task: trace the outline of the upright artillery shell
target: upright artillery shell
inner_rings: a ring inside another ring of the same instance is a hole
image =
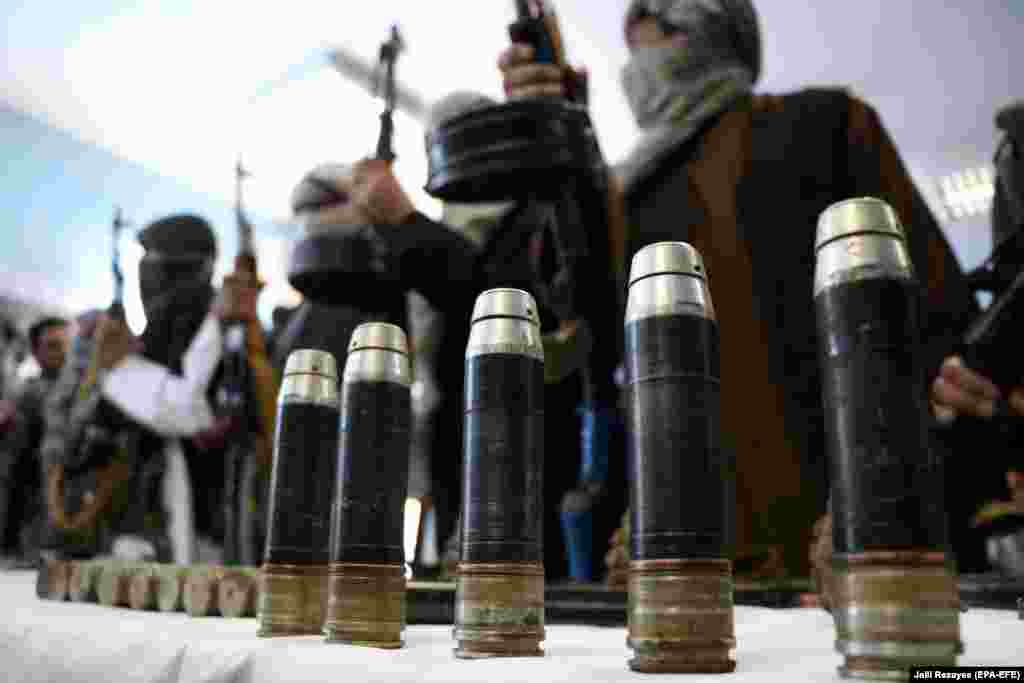
[[[454,634],[457,658],[475,658],[544,655],[540,645],[544,639],[544,582],[542,516],[544,421],[544,358],[536,303],[527,292],[510,289],[493,289],[477,297],[466,353],[464,471],[460,560],[458,567]]]
[[[328,576],[328,605],[324,631],[327,641],[384,648],[401,648],[405,583],[405,560],[403,546],[404,506],[407,493],[412,419],[410,387],[412,378],[407,337],[401,328],[387,323],[367,323],[359,326],[352,335],[343,375],[341,415],[342,424],[335,491]]]
[[[833,552],[833,610],[837,633],[836,649],[846,657],[839,674],[851,678],[905,680],[912,666],[953,666],[962,648],[959,633],[959,596],[950,560],[945,553],[945,513],[942,500],[942,468],[929,443],[925,379],[919,334],[921,296],[901,225],[893,209],[878,199],[860,198],[836,203],[821,214],[818,227],[814,286],[828,451],[832,472]]]
[[[732,566],[725,553],[728,514],[729,462],[719,443],[719,335],[702,260],[695,248],[683,242],[663,242],[646,246],[635,254],[631,265],[625,325],[625,357],[632,452],[628,644],[635,654],[629,668],[646,673],[728,673],[736,667],[729,654],[734,646]]]
[[[338,444],[339,416],[338,375],[336,361],[330,353],[314,350],[297,350],[289,355],[278,399],[279,405],[274,445],[274,458],[269,499],[268,532],[263,564],[262,585],[258,603],[259,633],[261,637],[320,634],[324,625],[332,500]]]

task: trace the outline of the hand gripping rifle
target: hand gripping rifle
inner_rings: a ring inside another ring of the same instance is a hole
[[[228,418],[229,428],[225,466],[224,514],[225,531],[224,565],[237,565],[243,560],[242,539],[246,537],[242,527],[245,518],[243,514],[242,481],[246,460],[251,454],[253,446],[252,431],[258,420],[259,411],[253,399],[254,389],[248,354],[248,321],[230,321],[226,327],[224,341],[223,380],[218,391],[217,401],[219,417]],[[235,204],[238,235],[238,246],[233,273],[225,279],[261,289],[263,285],[258,276],[257,261],[253,241],[253,228],[244,211],[242,192],[243,180],[250,175],[239,161],[235,169],[236,191]]]
[[[555,217],[552,222],[558,265],[552,287],[552,304],[559,319],[565,323],[578,319],[579,280],[578,274],[581,264],[587,257],[587,242],[579,204],[578,185],[567,178],[563,185],[561,195],[554,204]],[[515,0],[517,19],[509,28],[510,38],[515,42],[528,44],[534,49],[536,63],[555,65],[565,70],[567,65],[563,43],[555,14],[550,6],[540,0]],[[570,86],[573,79],[566,78],[569,101],[575,101],[575,94]]]
[[[610,277],[611,263],[597,257],[607,252],[599,246],[600,240],[609,234],[611,215],[609,208],[609,176],[591,127],[587,126],[588,132],[581,141],[580,155],[586,158],[587,173],[565,178],[560,193],[553,205],[552,229],[558,266],[550,287],[552,307],[563,326],[592,318],[594,293],[585,291],[594,283],[594,278]],[[580,407],[582,460],[578,487],[567,494],[562,503],[561,521],[567,549],[570,578],[580,581],[592,580],[595,561],[592,544],[595,506],[603,494],[608,472],[609,441],[614,417],[611,407],[600,405],[595,394],[596,382],[609,378],[593,378],[589,361],[581,369],[584,397]],[[517,19],[508,29],[513,42],[529,44],[535,50],[535,62],[556,65],[563,70],[566,95],[570,103],[585,110],[588,96],[585,78],[577,78],[568,68],[564,43],[554,10],[545,0],[515,0]],[[608,330],[590,330],[591,334],[608,334]]]
[[[65,532],[84,532],[93,527],[98,517],[109,504],[116,486],[131,475],[131,465],[116,456],[119,445],[119,432],[130,428],[129,423],[112,407],[99,401],[97,390],[98,372],[98,357],[93,353],[77,393],[77,400],[82,404],[71,409],[68,448],[69,452],[57,463],[53,463],[48,471],[46,496],[50,517],[57,528]],[[120,236],[129,223],[124,219],[122,209],[117,207],[112,224],[112,253],[113,299],[106,313],[110,318],[125,321],[125,314],[123,302],[124,278],[120,263]],[[73,513],[66,508],[69,498],[81,498],[81,504]],[[83,487],[92,489],[92,495],[87,495]]]
[[[1021,337],[1024,333],[1024,103],[1017,103],[1001,111],[997,117],[997,126],[1006,132],[996,153],[994,163],[997,175],[992,215],[994,249],[989,258],[966,277],[973,292],[988,292],[994,297],[991,305],[969,328],[963,339],[962,355],[967,366],[992,380],[1002,390],[1003,398],[997,407],[997,426],[1007,437],[1017,432],[1018,440],[1024,437],[1020,419],[1014,417],[1006,402],[1006,396],[1024,382],[1024,357],[1019,350]]]

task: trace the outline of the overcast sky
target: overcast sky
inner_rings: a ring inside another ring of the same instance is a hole
[[[287,3],[92,0],[72,3],[1,3],[6,32],[0,50],[0,93],[7,104],[100,149],[214,202],[231,201],[234,161],[241,151],[255,174],[249,185],[249,203],[263,226],[286,215],[288,195],[303,171],[324,160],[348,160],[372,152],[380,105],[318,60],[325,47],[340,46],[371,61],[391,22],[400,20],[409,47],[399,64],[399,77],[432,100],[458,88],[500,95],[494,60],[504,41],[512,3],[502,0],[335,2],[292,0]],[[763,90],[786,91],[805,85],[844,84],[878,108],[921,188],[932,198],[934,177],[990,161],[994,148],[993,111],[1020,94],[1021,77],[1011,80],[1011,66],[1024,63],[1024,3],[1020,0],[961,0],[958,4],[921,0],[795,3],[791,0],[758,0],[765,46]],[[592,73],[593,113],[606,155],[619,159],[627,150],[635,132],[618,84],[618,73],[627,56],[620,31],[625,0],[556,0],[573,62],[586,64]],[[47,249],[65,248],[54,236],[69,230],[104,245],[107,223],[63,185],[60,211],[48,212],[45,223],[27,223],[23,184],[9,181],[0,187],[7,258],[19,260],[18,241],[52,239]],[[413,120],[398,118],[398,172],[405,185],[417,191],[426,179],[420,128]],[[984,220],[950,225],[946,229],[963,263],[972,267],[988,252],[988,226]],[[145,203],[108,183],[105,196],[90,199],[98,207],[121,203],[141,221],[156,213],[185,208],[155,194]],[[79,267],[72,289],[107,291],[107,263],[100,250]],[[419,190],[415,200],[430,214],[439,207]],[[59,159],[35,174],[61,176]]]

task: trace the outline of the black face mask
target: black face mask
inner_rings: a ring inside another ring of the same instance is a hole
[[[208,259],[201,257],[170,257],[148,250],[140,262],[139,271],[140,292],[144,310],[147,318],[151,318],[169,303],[179,289],[209,282],[211,275]]]

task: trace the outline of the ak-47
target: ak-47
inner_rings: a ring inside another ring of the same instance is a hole
[[[509,35],[513,42],[530,45],[534,50],[534,61],[541,64],[552,64],[564,69],[566,74],[565,85],[568,100],[582,104],[586,103],[586,85],[584,81],[574,78],[569,70],[565,48],[556,14],[550,3],[545,0],[515,0],[516,20],[509,27]]]
[[[534,58],[537,63],[565,66],[565,55],[558,25],[549,6],[539,0],[515,0],[517,19],[509,28],[510,37],[514,42],[531,45],[536,53]]]
[[[257,260],[254,245],[252,226],[245,213],[243,202],[243,184],[245,179],[251,175],[243,166],[240,159],[236,164],[235,171],[235,206],[239,245],[235,260],[235,274],[249,276],[256,287],[263,287],[258,275]]]
[[[390,38],[380,46],[378,62],[375,80],[375,95],[384,99],[385,107],[380,116],[381,123],[375,158],[379,160],[394,162],[393,140],[394,130],[393,116],[396,106],[395,68],[398,57],[404,50],[405,46],[396,24],[391,29]]]
[[[127,224],[124,219],[121,208],[117,206],[112,226],[113,242],[112,271],[114,286],[113,300],[108,310],[109,317],[125,320],[124,302],[124,276],[120,266],[120,236]]]
[[[589,249],[586,225],[598,230],[600,225],[593,222],[587,208],[593,203],[590,197],[584,197],[585,185],[566,178],[562,188],[561,197],[552,204],[555,216],[552,224],[558,263],[558,268],[552,284],[552,305],[560,320],[567,324],[582,317],[578,308],[583,284],[580,272],[588,258]],[[541,0],[515,0],[517,19],[509,27],[510,38],[515,42],[528,44],[535,50],[535,62],[556,65],[564,70],[567,100],[583,105],[585,99],[585,83],[574,78],[568,68],[565,49],[556,15],[550,4]]]
[[[584,321],[595,319],[592,289],[597,279],[610,277],[611,262],[598,258],[608,252],[601,243],[609,234],[612,219],[610,177],[591,127],[580,143],[579,153],[585,160],[586,173],[564,178],[559,196],[553,201],[551,227],[558,267],[550,285],[550,304],[565,329],[575,329]],[[600,380],[592,375],[589,361],[580,368],[583,386],[581,449],[582,457],[578,486],[562,500],[561,520],[569,559],[569,574],[575,580],[592,580],[595,561],[592,543],[593,509],[604,492],[608,471],[608,453],[612,419],[610,409],[596,402],[596,382]],[[562,70],[565,93],[570,107],[579,107],[586,118],[587,83],[569,68],[564,44],[554,9],[546,0],[515,0],[517,19],[508,29],[513,42],[528,44],[534,49],[536,62],[555,65]],[[607,330],[589,330],[593,333]]]
[[[130,477],[131,465],[116,456],[129,425],[120,413],[102,402],[97,390],[98,374],[98,359],[94,352],[80,384],[68,417],[70,421],[68,451],[59,463],[52,464],[47,474],[47,504],[53,524],[63,532],[83,533],[94,527],[98,517],[109,504],[116,486]],[[124,278],[120,263],[120,236],[127,224],[119,206],[112,221],[112,253],[113,297],[106,314],[113,319],[125,321],[123,300]],[[72,499],[78,509],[68,510],[67,503]],[[85,495],[85,489],[91,489],[91,495]]]
[[[225,373],[217,395],[218,414],[229,420],[230,430],[227,436],[224,501],[225,530],[224,561],[225,565],[238,565],[242,560],[243,516],[242,479],[247,457],[251,457],[253,446],[252,431],[258,420],[259,411],[253,400],[254,388],[248,354],[248,320],[229,321],[225,333],[223,368]],[[252,226],[245,213],[243,205],[242,188],[244,180],[249,175],[239,160],[235,169],[236,191],[235,202],[238,244],[233,273],[226,278],[228,283],[235,279],[244,287],[262,288],[263,284],[259,279]]]

